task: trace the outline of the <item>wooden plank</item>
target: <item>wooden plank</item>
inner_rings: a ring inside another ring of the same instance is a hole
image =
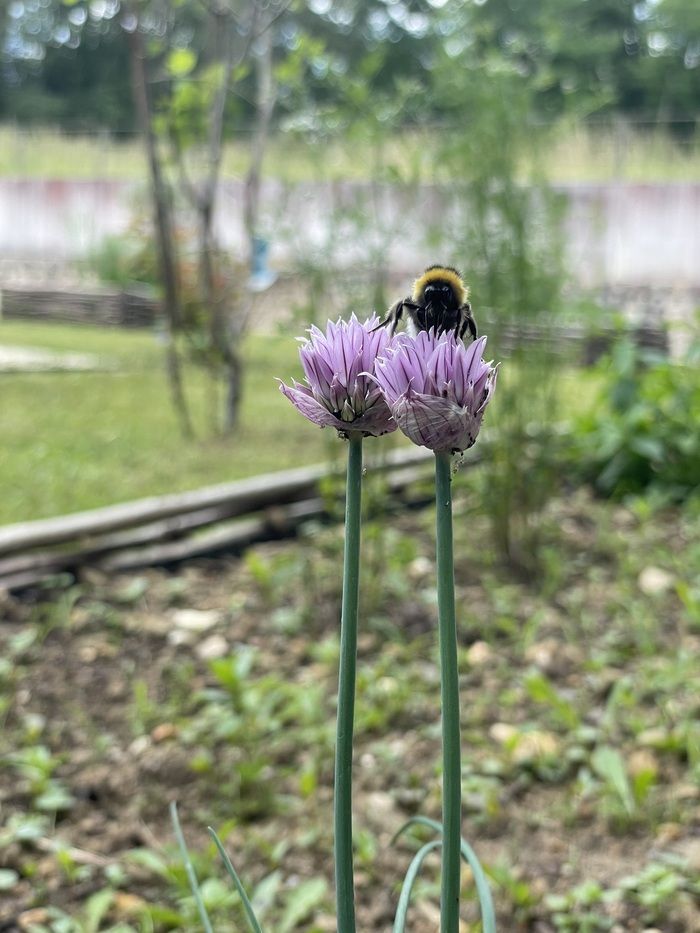
[[[257,541],[290,535],[302,521],[326,515],[326,504],[318,496],[284,505],[269,506],[259,515],[226,523],[204,533],[182,534],[190,523],[190,530],[197,527],[196,523],[209,524],[204,518],[221,523],[221,512],[213,510],[178,517],[180,537],[172,541],[173,519],[106,536],[82,548],[25,554],[0,561],[0,588],[19,589],[39,584],[52,575],[68,571],[74,572],[85,566],[95,566],[106,571],[118,571],[157,564],[168,564],[225,550],[237,549]],[[387,481],[388,491],[395,496],[430,475],[432,455],[426,454],[413,466],[393,466]],[[171,540],[158,539],[158,531],[165,531]],[[424,504],[430,497],[419,500],[411,499],[411,504]],[[148,542],[148,546],[137,546]]]
[[[180,562],[197,557],[212,555],[220,551],[243,547],[267,537],[279,534],[280,516],[275,524],[271,524],[266,516],[253,518],[239,519],[234,522],[222,524],[213,529],[178,540],[143,548],[124,550],[106,556],[95,564],[99,569],[109,572],[122,571],[139,567]],[[322,500],[315,498],[302,502],[294,503],[284,508],[284,521],[285,531],[288,535],[302,521],[323,515],[325,510]]]
[[[0,554],[16,553],[35,547],[60,544],[164,519],[172,516],[225,505],[230,509],[230,516],[245,514],[270,504],[278,504],[297,500],[312,494],[319,480],[334,472],[325,466],[318,465],[256,476],[247,479],[203,488],[192,491],[148,498],[59,517],[11,525],[0,528]],[[368,465],[381,470],[422,462],[432,458],[430,452],[417,448],[391,451],[383,461]]]
[[[66,544],[60,549],[43,551],[32,550],[0,559],[0,577],[35,569],[44,569],[51,572],[78,564],[106,552],[150,543],[178,536],[197,528],[216,523],[231,517],[228,507],[224,505],[181,515],[175,515],[161,521],[81,540],[85,542],[72,547]]]

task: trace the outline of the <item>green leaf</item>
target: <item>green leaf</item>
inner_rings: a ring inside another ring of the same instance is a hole
[[[85,933],[97,933],[100,927],[101,922],[104,918],[109,910],[114,900],[114,891],[110,889],[103,889],[90,897],[85,905],[85,918],[84,929]]]
[[[282,918],[278,927],[278,933],[290,933],[299,923],[307,918],[323,901],[327,892],[327,884],[324,878],[313,878],[301,884],[290,892]]]
[[[592,766],[598,775],[616,792],[628,814],[632,814],[635,808],[633,795],[622,757],[617,750],[609,746],[599,746],[594,752],[591,759]]]
[[[556,715],[563,725],[570,729],[577,728],[580,724],[580,718],[574,706],[560,695],[549,679],[540,672],[533,672],[526,676],[525,685],[529,695],[534,701],[550,707],[551,711]]]
[[[177,811],[177,806],[175,802],[171,802],[170,807],[170,813],[174,831],[181,853],[190,886],[198,911],[202,925],[206,933],[213,933],[213,929],[206,910],[201,894],[195,871],[190,858],[180,823]]]
[[[256,912],[261,915],[271,906],[278,892],[282,882],[282,873],[278,870],[273,872],[259,883],[253,892],[252,899],[252,903]]]
[[[194,50],[181,48],[172,50],[167,59],[166,66],[170,74],[175,77],[183,77],[189,74],[194,68],[197,61],[197,57]]]
[[[420,848],[412,860],[406,873],[402,886],[393,929],[393,933],[404,933],[405,925],[412,889],[423,862],[429,853],[442,845],[442,840],[438,839],[427,843]]]
[[[37,797],[35,801],[35,807],[39,810],[45,812],[59,812],[66,811],[72,808],[76,802],[67,789],[57,782],[49,780],[46,790]]]
[[[164,878],[168,876],[168,865],[161,857],[151,850],[146,848],[133,849],[124,858],[160,877]]]
[[[470,865],[477,891],[482,919],[482,925],[483,933],[495,933],[496,929],[494,906],[488,882],[480,862],[473,849],[463,837],[460,846],[462,858]],[[415,816],[408,820],[397,832],[393,838],[392,842],[401,836],[410,826],[421,825],[432,829],[442,835],[442,826],[439,822],[423,816]]]
[[[262,933],[261,927],[242,883],[218,836],[212,827],[208,827],[208,831],[215,843],[224,863],[226,869],[234,884],[242,902],[250,928],[255,933]]]

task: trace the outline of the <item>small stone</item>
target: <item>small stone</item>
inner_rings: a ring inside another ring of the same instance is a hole
[[[552,666],[557,653],[560,648],[560,644],[554,639],[549,638],[533,644],[528,647],[525,653],[526,660],[542,670],[549,670]]]
[[[44,908],[34,908],[21,913],[17,919],[18,925],[21,930],[28,930],[35,926],[46,924],[50,918],[49,911]]]
[[[151,739],[153,743],[157,744],[177,736],[178,732],[177,726],[173,723],[165,722],[154,727],[150,734]]]
[[[414,581],[420,581],[432,573],[433,565],[431,561],[425,557],[419,556],[414,559],[410,564],[408,568],[408,576]]]
[[[648,749],[637,749],[627,758],[627,769],[631,776],[635,777],[644,774],[651,774],[655,779],[659,770],[659,765],[656,756]]]
[[[660,825],[656,834],[655,841],[658,846],[665,846],[679,838],[682,834],[682,826],[677,823],[664,823]]]
[[[217,610],[178,609],[174,611],[171,616],[172,621],[175,626],[180,629],[192,632],[202,632],[207,631],[217,625],[221,620],[221,613]]]
[[[88,644],[80,647],[78,653],[79,658],[82,663],[91,664],[97,659],[98,655],[97,647],[93,644]]]
[[[692,838],[688,838],[679,843],[674,847],[674,851],[680,854],[687,862],[688,868],[693,875],[700,874],[700,839]]]
[[[638,585],[641,591],[647,595],[659,595],[667,592],[673,586],[675,579],[673,575],[659,567],[653,566],[648,566],[641,571],[638,578]]]
[[[151,743],[150,736],[142,735],[133,740],[128,747],[129,754],[134,757],[139,757],[150,747]]]
[[[337,929],[337,919],[335,916],[328,914],[323,914],[314,916],[314,928],[318,929],[319,933],[336,933]]]
[[[488,663],[494,658],[494,652],[487,642],[481,640],[473,643],[467,651],[467,658],[471,666],[480,666]]]
[[[112,908],[117,917],[132,917],[139,914],[148,906],[146,901],[137,895],[120,891],[116,891],[112,903]]]
[[[188,646],[194,644],[196,641],[197,637],[196,633],[179,629],[171,629],[168,633],[167,640],[170,645],[174,647]]]
[[[166,617],[162,615],[152,614],[145,615],[140,614],[128,620],[126,627],[131,631],[143,633],[157,637],[164,637],[172,630],[172,622]]]
[[[637,736],[637,744],[643,747],[657,748],[662,747],[668,741],[668,734],[662,727],[651,727],[640,732]]]
[[[516,762],[520,763],[554,757],[559,753],[560,745],[556,736],[548,732],[535,730],[520,735],[513,753],[513,757]]]
[[[221,634],[213,634],[200,643],[195,650],[196,655],[203,661],[208,661],[217,659],[225,656],[229,651],[229,646],[227,641]]]
[[[489,734],[492,739],[502,745],[505,745],[513,741],[518,735],[518,730],[513,726],[507,723],[497,722],[492,725],[489,730]]]

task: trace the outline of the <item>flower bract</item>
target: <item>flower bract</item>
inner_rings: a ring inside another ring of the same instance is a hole
[[[419,332],[415,338],[399,335],[375,364],[375,377],[399,427],[415,444],[440,452],[456,452],[468,449],[476,440],[486,407],[493,393],[498,369],[481,358],[487,338],[482,337],[467,347],[452,333],[437,335],[433,330]]]
[[[299,352],[306,385],[294,381],[291,387],[280,382],[280,389],[302,414],[317,425],[334,427],[343,438],[354,434],[379,436],[397,429],[378,384],[372,377],[376,358],[388,349],[391,337],[385,328],[375,329],[380,320],[375,316],[362,323],[353,314],[349,321],[328,322],[325,333],[313,325]]]

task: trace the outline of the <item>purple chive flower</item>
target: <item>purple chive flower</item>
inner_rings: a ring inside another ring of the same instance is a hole
[[[350,321],[328,322],[326,334],[313,325],[299,352],[307,386],[294,381],[292,388],[280,382],[281,391],[305,417],[321,427],[334,427],[343,438],[355,433],[377,436],[394,431],[396,427],[378,384],[372,377],[377,356],[387,350],[391,337],[385,328],[374,329],[380,321],[375,315],[361,324],[353,313]]]
[[[482,359],[486,338],[482,337],[467,347],[450,332],[439,336],[432,330],[419,332],[415,339],[401,334],[376,362],[375,377],[399,427],[415,443],[438,452],[454,452],[466,450],[474,444],[480,428],[485,408],[493,393],[498,369]]]

